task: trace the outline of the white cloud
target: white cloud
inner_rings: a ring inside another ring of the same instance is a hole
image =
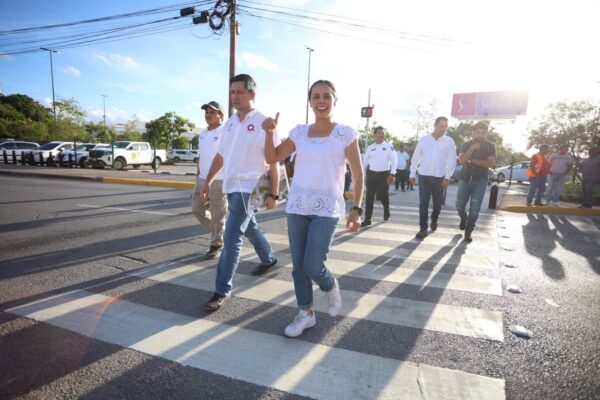
[[[0,51],[0,59],[11,61],[15,60],[14,59],[14,57],[8,54],[2,53]]]
[[[279,66],[273,62],[269,61],[267,57],[253,54],[249,52],[243,52],[241,59],[241,66],[250,68],[261,69],[271,72],[279,72]]]
[[[93,58],[100,61],[106,65],[111,67],[116,68],[127,71],[138,71],[141,69],[141,65],[137,61],[131,57],[126,56],[116,53],[105,53],[95,52],[93,54]]]
[[[70,76],[77,78],[81,78],[81,74],[80,70],[72,66],[66,66],[68,67],[63,67],[61,70],[65,75]]]

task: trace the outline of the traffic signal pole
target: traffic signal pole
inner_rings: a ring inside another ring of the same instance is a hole
[[[235,76],[236,44],[237,25],[236,18],[236,0],[231,0],[230,25],[230,53],[229,74],[229,78],[227,90],[227,96],[229,101],[228,106],[229,118],[233,113],[233,106],[230,93],[230,80]]]

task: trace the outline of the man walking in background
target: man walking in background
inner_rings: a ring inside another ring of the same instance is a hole
[[[448,127],[448,118],[439,116],[434,122],[434,130],[431,134],[424,136],[419,140],[411,160],[410,171],[410,183],[415,184],[417,169],[419,174],[418,178],[420,203],[419,208],[420,229],[416,237],[423,240],[428,234],[428,211],[430,200],[433,196],[433,210],[431,216],[431,230],[436,231],[438,224],[438,218],[441,211],[443,196],[443,190],[448,187],[449,180],[453,173],[456,166],[456,147],[453,139],[445,135]]]
[[[600,146],[594,146],[589,149],[589,157],[581,162],[583,187],[584,192],[582,208],[592,208],[593,204],[593,191],[596,184],[600,183]]]
[[[487,185],[488,177],[488,169],[492,167],[495,163],[496,155],[496,149],[494,144],[486,139],[488,131],[488,125],[483,122],[479,122],[473,126],[472,133],[472,140],[465,142],[460,150],[459,161],[463,167],[459,175],[458,189],[456,203],[456,207],[461,220],[458,229],[465,230],[464,239],[469,242],[477,220]],[[467,216],[466,205],[470,198],[469,212]]]
[[[390,216],[389,203],[389,186],[393,181],[396,170],[396,155],[392,145],[384,141],[384,128],[380,126],[375,128],[375,142],[366,149],[363,162],[366,179],[366,206],[365,219],[360,226],[365,227],[371,224],[371,219],[376,193],[384,208],[384,221],[388,220]]]
[[[558,206],[560,197],[562,193],[567,174],[569,173],[573,165],[573,163],[571,155],[567,153],[568,149],[568,145],[564,144],[559,147],[559,153],[551,155],[549,159],[550,170],[546,195],[546,205],[549,206],[552,199],[554,206]]]
[[[408,180],[409,171],[408,166],[409,156],[407,152],[405,151],[404,144],[400,144],[399,149],[396,153],[397,163],[396,170],[395,189],[397,192],[400,186],[402,192],[405,192]]]
[[[550,147],[546,144],[542,144],[539,148],[539,152],[535,154],[531,157],[528,172],[530,185],[527,197],[527,206],[531,206],[534,195],[536,198],[534,205],[538,206],[544,206],[542,199],[546,188],[547,176],[550,169],[550,165],[546,157]]]
[[[211,245],[205,256],[208,259],[213,259],[220,255],[223,244],[223,230],[225,218],[227,211],[227,199],[222,190],[223,178],[220,172],[210,186],[208,197],[208,202],[201,202],[201,191],[205,181],[212,162],[216,154],[221,136],[221,129],[224,116],[224,111],[221,105],[215,101],[211,101],[201,106],[204,111],[207,128],[199,134],[199,159],[197,167],[197,181],[193,192],[191,205],[193,214],[207,231],[211,233]]]

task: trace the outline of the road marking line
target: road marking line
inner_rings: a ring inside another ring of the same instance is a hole
[[[133,209],[120,207],[115,207],[101,206],[81,204],[76,204],[77,207],[97,209],[103,209],[120,211],[124,211],[136,213],[141,213],[157,215],[168,215],[170,216],[181,215],[181,214],[153,211],[149,211],[137,209]]]
[[[502,286],[499,278],[484,277],[455,273],[448,273],[436,271],[424,271],[409,268],[358,262],[336,259],[328,257],[326,264],[332,273],[342,276],[348,276],[415,286],[422,288],[436,288],[499,296],[503,296]],[[278,265],[292,269],[291,257],[287,255],[278,255]],[[243,254],[243,261],[259,260],[253,249],[248,249]]]
[[[345,290],[341,289],[344,305],[341,315],[396,325],[498,341],[503,341],[503,321],[501,312],[397,298]],[[234,287],[232,294],[238,297],[285,306],[296,307],[293,282],[237,274],[234,279]],[[170,263],[163,268],[159,267],[137,272],[132,275],[166,283],[214,292],[215,268],[207,269],[191,264],[178,264]],[[325,297],[318,289],[315,294],[313,308],[318,311],[327,312],[328,305]]]
[[[97,294],[82,292],[56,296],[7,310],[11,313],[51,324],[90,337],[228,377],[304,396],[327,399],[336,398],[372,398],[405,400],[419,398],[434,400],[462,399],[469,400],[505,400],[505,381],[455,370],[396,360],[292,339],[191,317]],[[323,381],[336,383],[323,385]]]
[[[462,248],[458,248],[450,249],[442,255],[438,256],[430,250],[423,250],[418,247],[413,250],[392,246],[384,246],[363,244],[363,243],[350,242],[334,243],[329,250],[342,252],[359,254],[363,255],[397,257],[418,260],[435,262],[445,264],[454,264],[467,265],[475,267],[480,266],[499,268],[498,258],[494,259],[484,255],[474,254],[465,254],[468,249]],[[285,245],[289,245],[289,240],[287,235],[270,233],[264,235],[268,242]],[[447,246],[456,247],[451,243],[447,243]],[[463,250],[463,254],[459,253]],[[457,260],[452,259],[457,257]]]

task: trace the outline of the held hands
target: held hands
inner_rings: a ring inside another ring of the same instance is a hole
[[[472,152],[476,151],[476,150],[480,149],[481,146],[480,143],[474,143],[469,147],[469,151]]]
[[[261,125],[262,129],[267,133],[273,133],[274,131],[277,127],[279,115],[279,112],[277,112],[275,117],[274,119],[269,117],[264,120]]]
[[[361,222],[360,217],[357,211],[353,210],[348,214],[346,228],[348,232],[358,232],[361,226]]]
[[[414,178],[409,178],[409,183],[412,185],[416,184],[416,178],[412,177]]]
[[[393,183],[394,181],[394,177],[391,175],[389,175],[387,179],[387,183],[388,185]]]
[[[442,181],[442,186],[445,190],[447,188],[449,184],[449,180],[444,178]]]

